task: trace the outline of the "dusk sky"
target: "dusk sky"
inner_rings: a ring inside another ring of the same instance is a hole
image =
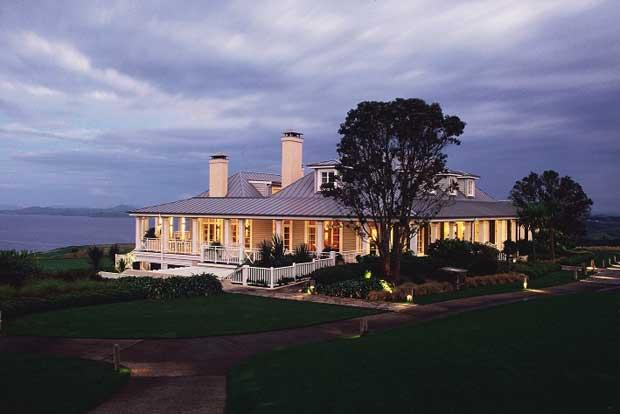
[[[335,157],[339,123],[359,101],[417,98],[440,103],[447,114],[457,115],[467,123],[461,146],[449,149],[449,167],[480,174],[480,187],[499,198],[506,198],[515,180],[533,171],[552,169],[576,179],[594,201],[593,212],[620,213],[620,143],[620,2],[579,0],[463,1],[359,1],[344,2],[294,1],[286,2],[149,2],[51,2],[1,1],[0,11],[0,205],[54,205],[106,207],[122,203],[141,206],[197,195],[208,187],[208,157],[215,152],[229,153],[232,169],[279,172],[281,131],[291,128],[305,133],[304,160],[308,162]]]

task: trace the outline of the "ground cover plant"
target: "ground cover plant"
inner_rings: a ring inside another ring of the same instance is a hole
[[[366,336],[290,348],[256,356],[235,368],[229,377],[228,408],[231,413],[285,413],[344,412],[371,413],[384,412],[451,413],[464,412],[489,413],[542,413],[551,412],[598,413],[619,412],[620,395],[617,391],[620,380],[620,333],[619,292],[603,294],[586,294],[535,300],[457,315],[447,318]],[[588,352],[594,343],[597,352]]]
[[[373,314],[376,310],[305,302],[282,300],[238,294],[224,294],[216,296],[166,300],[143,300],[53,311],[27,315],[7,322],[5,332],[10,335],[32,335],[109,338],[165,338],[221,335],[263,331],[304,326]]]
[[[104,401],[126,384],[129,377],[129,371],[124,369],[116,373],[110,364],[96,361],[17,353],[2,352],[0,358],[0,413],[86,413]]]

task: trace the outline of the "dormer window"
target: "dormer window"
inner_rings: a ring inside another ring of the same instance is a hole
[[[475,197],[475,187],[474,180],[472,179],[466,179],[465,182],[465,195],[468,197]]]
[[[335,171],[321,171],[321,185],[335,182]]]
[[[337,173],[335,169],[317,169],[315,174],[315,191],[320,192],[323,185],[334,183],[336,180],[336,175]]]

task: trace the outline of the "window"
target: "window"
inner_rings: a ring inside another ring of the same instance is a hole
[[[489,243],[494,244],[495,244],[496,239],[495,234],[496,236],[496,224],[495,220],[491,220],[487,223],[489,223],[489,238],[488,236]]]
[[[307,221],[307,230],[306,232],[307,238],[306,242],[310,250],[312,251],[316,250],[316,225],[314,221]]]
[[[334,183],[336,175],[336,170],[332,169],[324,169],[322,170],[317,170],[316,174],[316,192],[321,191],[321,187],[325,184]]]
[[[470,179],[466,179],[468,180],[465,180],[465,193],[467,197],[474,197],[475,195],[475,191],[474,180]]]

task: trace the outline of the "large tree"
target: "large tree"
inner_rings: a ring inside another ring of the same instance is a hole
[[[465,125],[457,116],[444,115],[438,103],[428,104],[420,99],[397,99],[389,102],[362,102],[348,112],[346,119],[340,126],[341,141],[338,146],[339,161],[338,172],[334,183],[324,188],[324,194],[335,199],[351,211],[351,216],[357,219],[360,233],[371,238],[376,244],[386,278],[398,281],[400,274],[400,261],[403,248],[410,239],[437,214],[446,201],[455,184],[442,182],[441,173],[445,172],[447,157],[443,150],[450,144],[461,144],[458,138],[463,132]],[[371,228],[377,228],[376,237]]]
[[[536,240],[546,240],[553,260],[556,255],[556,246],[559,242],[572,241],[585,234],[586,221],[590,213],[593,202],[586,194],[580,185],[568,176],[561,177],[556,171],[548,170],[540,174],[532,172],[521,180],[517,181],[511,190],[510,197],[517,209],[520,221],[531,229]]]

